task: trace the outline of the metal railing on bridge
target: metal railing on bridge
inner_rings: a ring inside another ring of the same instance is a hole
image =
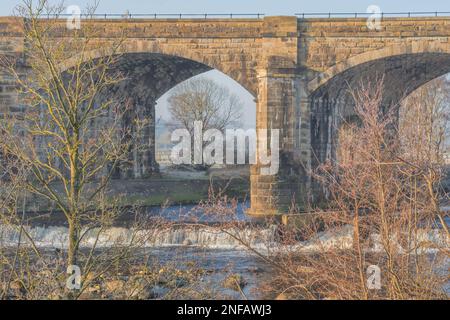
[[[263,13],[155,13],[151,14],[135,13],[125,12],[127,13],[103,14],[81,14],[81,19],[209,19],[220,18],[227,19],[250,18],[262,19],[267,15]],[[383,12],[379,13],[356,12],[350,12],[306,13],[295,13],[294,15],[302,19],[313,18],[368,18],[376,14],[380,14],[381,18],[396,17],[450,17],[450,11],[429,11],[427,12]],[[61,18],[74,17],[70,14],[52,14],[48,15],[42,15],[42,18]]]
[[[137,14],[127,12],[120,14],[81,14],[81,19],[210,19],[219,18],[228,19],[249,18],[253,18],[260,19],[266,15],[262,13],[178,13],[180,14],[171,13]],[[42,15],[42,18],[62,18],[73,17],[72,14],[52,14],[48,15]]]
[[[362,12],[344,13],[346,12],[336,13],[331,12],[325,13],[295,13],[296,16],[304,19],[309,18],[367,18],[372,16],[375,14],[379,14],[382,18],[386,17],[446,17],[450,16],[450,11],[431,11],[427,12],[388,12],[372,13]]]

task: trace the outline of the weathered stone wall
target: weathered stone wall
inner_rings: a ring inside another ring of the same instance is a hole
[[[450,20],[447,16],[434,18],[426,17],[424,18],[388,18],[381,20],[381,30],[369,30],[366,25],[366,19],[308,19],[299,21],[299,65],[316,72],[324,72],[329,68],[354,56],[367,52],[392,46],[392,55],[396,54],[394,47],[407,46],[424,45],[431,46],[435,43],[449,43],[450,29]]]
[[[23,44],[24,40],[22,36],[22,26],[16,18],[5,18],[0,18],[0,66],[4,64],[6,59],[10,57],[15,57],[20,56],[21,52],[23,52]],[[0,70],[0,113],[17,111],[18,108],[17,103],[17,97],[15,93],[15,84],[12,77],[5,72],[5,70]]]

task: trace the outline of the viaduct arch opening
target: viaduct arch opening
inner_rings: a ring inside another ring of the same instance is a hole
[[[351,90],[357,90],[361,83],[368,82],[374,84],[382,78],[384,88],[382,106],[387,108],[400,105],[405,98],[419,88],[433,80],[450,73],[450,51],[448,46],[439,50],[422,50],[415,52],[409,49],[402,50],[396,49],[400,54],[389,55],[388,52],[392,52],[392,48],[385,48],[371,55],[363,54],[331,68],[321,76],[309,82],[311,114],[311,163],[313,167],[330,159],[336,159],[340,127],[347,121],[356,121],[353,106],[353,99],[351,95]]]
[[[175,55],[146,52],[132,52],[120,54],[112,69],[121,73],[125,79],[111,88],[107,94],[125,104],[130,111],[124,119],[132,127],[134,122],[138,121],[145,124],[140,130],[136,143],[129,151],[129,157],[126,163],[119,166],[113,176],[116,179],[145,179],[161,172],[156,157],[156,140],[157,104],[160,98],[178,85],[195,77],[214,70],[219,74],[219,70],[203,63]],[[234,86],[239,85],[241,93],[245,91],[248,95],[252,95],[244,86],[226,74],[221,72],[222,78],[227,78],[229,82],[233,82]]]

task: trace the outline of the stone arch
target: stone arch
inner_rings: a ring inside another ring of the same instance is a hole
[[[133,147],[129,154],[128,165],[121,166],[115,174],[115,178],[145,178],[159,172],[159,166],[156,161],[155,152],[156,139],[155,126],[156,114],[155,110],[156,102],[162,95],[178,84],[196,75],[215,69],[221,72],[235,81],[255,97],[255,90],[249,89],[249,81],[238,81],[246,78],[242,76],[239,69],[225,69],[218,61],[211,61],[199,53],[171,51],[156,45],[149,47],[137,41],[125,46],[117,53],[118,58],[113,68],[122,71],[126,77],[123,81],[111,88],[108,93],[109,97],[125,98],[133,107],[134,112],[129,120],[130,124],[136,118],[148,123],[147,127],[142,129],[142,135],[140,145],[148,144],[148,148],[138,151]],[[103,49],[98,49],[87,52],[83,61],[90,61],[113,54]],[[75,56],[60,66],[61,73],[79,63],[79,57]]]
[[[169,57],[174,57],[195,63],[204,65],[206,69],[210,70],[215,69],[221,72],[234,80],[254,96],[256,96],[257,88],[256,80],[257,76],[256,66],[256,62],[248,61],[243,51],[239,53],[231,50],[229,54],[235,57],[238,55],[237,60],[241,63],[226,63],[215,55],[206,54],[204,49],[194,50],[182,50],[179,46],[175,46],[154,41],[133,39],[132,41],[126,41],[117,53],[121,55],[134,54],[157,54]],[[103,48],[97,48],[85,53],[85,61],[99,58],[111,54],[111,52]],[[79,56],[74,56],[63,63],[60,67],[61,73],[75,65]]]
[[[396,106],[413,91],[432,80],[450,72],[450,44],[431,40],[421,40],[404,45],[386,47],[378,50],[365,52],[338,63],[309,82],[307,86],[309,94],[309,101],[311,114],[310,125],[312,155],[311,159],[313,166],[323,162],[330,158],[335,158],[336,148],[337,131],[342,123],[342,119],[353,116],[353,101],[348,89],[357,88],[360,82],[368,80],[374,83],[382,76],[384,76],[384,88],[382,106],[388,108],[392,106]]]
[[[320,74],[310,81],[308,83],[308,92],[313,93],[332,79],[345,72],[360,65],[396,56],[418,55],[427,54],[446,54],[450,55],[450,43],[443,43],[439,41],[422,40],[420,41],[415,41],[406,45],[395,45],[372,51],[368,51],[352,57],[344,61],[339,62]]]

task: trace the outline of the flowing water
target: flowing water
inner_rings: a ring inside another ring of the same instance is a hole
[[[212,271],[202,280],[208,287],[219,287],[225,277],[230,274],[241,274],[247,283],[242,293],[222,288],[222,292],[234,298],[262,298],[258,295],[257,284],[270,277],[270,268],[259,258],[249,253],[233,235],[241,239],[246,239],[247,243],[257,250],[263,251],[276,242],[277,228],[276,224],[257,224],[244,214],[248,207],[248,203],[239,204],[234,215],[217,217],[193,206],[175,206],[163,209],[157,208],[146,208],[146,215],[150,218],[162,218],[166,221],[177,224],[167,228],[161,228],[156,225],[145,230],[137,230],[124,224],[111,227],[106,230],[98,237],[98,230],[94,229],[87,232],[79,247],[84,248],[90,248],[95,244],[98,249],[119,245],[127,245],[134,239],[140,239],[139,248],[143,255],[150,254],[157,257],[160,263],[175,261],[179,262],[195,260],[202,269]],[[46,220],[33,219],[33,223],[24,227],[27,232],[34,240],[35,245],[48,250],[67,249],[68,228],[64,225],[60,219]],[[339,230],[332,233],[325,232],[317,235],[315,239],[291,245],[290,248],[307,251],[313,251],[318,248],[318,244],[333,247],[351,247],[352,231],[351,226],[344,226]],[[27,241],[22,233],[16,228],[0,225],[0,247],[15,247],[20,241],[23,245],[27,245]],[[226,222],[231,220],[240,224],[231,226],[224,231],[213,226],[221,222]],[[427,233],[422,236],[428,240],[441,242],[436,233]],[[449,224],[449,216],[445,220]]]

